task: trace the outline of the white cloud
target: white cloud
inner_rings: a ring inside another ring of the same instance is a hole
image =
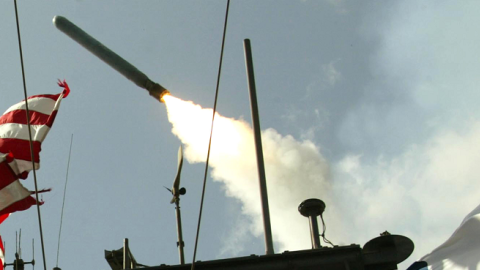
[[[346,1],[344,0],[325,0],[326,2],[334,7],[337,12],[337,13],[344,14],[348,13],[348,11],[346,7]]]
[[[341,72],[336,69],[335,64],[339,61],[338,59],[327,64],[323,64],[321,67],[321,71],[318,77],[310,83],[307,87],[307,93],[306,98],[307,98],[316,91],[332,91],[333,87],[341,80],[342,76]]]
[[[341,78],[341,74],[340,73],[334,66],[334,62],[331,62],[327,65],[323,65],[322,68],[326,79],[325,81],[331,86],[335,85]]]
[[[333,188],[336,194],[336,204],[340,205],[345,214],[342,218],[349,218],[352,222],[347,231],[362,230],[368,239],[387,228],[391,233],[406,235],[414,240],[416,248],[415,254],[410,260],[416,259],[429,252],[448,237],[467,213],[480,203],[480,169],[478,165],[480,161],[480,120],[469,124],[463,132],[445,131],[432,138],[424,146],[412,146],[401,155],[393,158],[380,157],[376,160],[363,162],[361,156],[349,155],[334,166],[335,184]],[[347,234],[350,239],[356,236]]]
[[[480,68],[476,44],[480,43],[480,34],[471,27],[480,23],[477,12],[480,7],[479,2],[432,2],[402,1],[380,5],[376,11],[365,17],[364,29],[375,42],[375,52],[371,60],[372,81],[364,88],[364,95],[353,109],[349,108],[347,116],[337,129],[342,143],[354,153],[333,165],[335,202],[346,215],[350,216],[352,225],[347,230],[353,232],[365,227],[362,237],[371,237],[385,229],[411,237],[416,247],[415,253],[404,266],[435,248],[449,236],[468,212],[480,203],[480,170],[476,165],[480,160],[480,111],[477,102],[480,98],[480,79],[476,74]],[[347,233],[344,237],[356,237]]]

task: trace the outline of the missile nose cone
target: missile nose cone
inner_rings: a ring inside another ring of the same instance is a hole
[[[56,16],[54,16],[52,20],[52,22],[58,29],[58,23],[59,21],[63,21],[67,20],[66,18],[58,15]]]

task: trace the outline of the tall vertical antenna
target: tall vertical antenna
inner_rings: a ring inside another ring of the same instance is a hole
[[[57,251],[56,267],[54,268],[58,268],[59,253],[60,247],[61,232],[62,228],[63,221],[63,217],[65,202],[67,186],[69,169],[71,153],[73,141],[73,134],[72,132],[71,138],[69,154],[67,165],[66,177],[65,182],[64,190],[62,207],[61,214],[60,223],[58,240]]]
[[[264,231],[265,237],[266,253],[267,255],[274,254],[273,242],[272,237],[270,218],[268,200],[268,195],[266,181],[263,152],[261,137],[261,133],[259,117],[255,82],[253,64],[250,42],[250,39],[245,39],[244,42],[245,57],[249,88],[251,105],[253,127],[254,133],[257,159],[257,163],[259,179],[261,200],[263,215]]]
[[[35,259],[34,252],[34,238],[32,238],[32,264],[33,270],[35,269],[35,261],[34,257]]]
[[[23,257],[20,255],[22,255],[21,248],[21,228],[19,231],[18,247],[19,258]]]

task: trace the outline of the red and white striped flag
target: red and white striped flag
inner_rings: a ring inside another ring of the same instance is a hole
[[[1,265],[0,266],[0,270],[3,270],[4,268],[4,250],[3,241],[0,235],[0,261]]]
[[[29,139],[25,101],[21,101],[7,109],[5,113],[0,118],[0,153],[6,154],[10,152],[15,156],[20,173],[31,171],[33,169],[32,164]],[[61,93],[54,95],[49,94],[32,96],[27,99],[29,111],[33,146],[34,151],[35,169],[39,169],[39,153],[41,150],[41,144],[51,128],[62,100],[69,94],[70,90],[66,82],[59,80],[58,85],[65,89]],[[26,172],[21,177],[26,179]]]
[[[10,213],[6,214],[4,214],[0,215],[0,224],[3,223],[4,220],[9,217]]]
[[[0,235],[0,270],[3,270],[4,268],[4,250],[3,241]],[[0,225],[7,217],[11,214],[2,214],[4,215],[0,215]]]
[[[30,195],[34,192],[28,191],[20,182],[18,179],[18,168],[12,154],[12,153],[0,156],[0,216],[3,216],[7,214],[28,209],[33,205],[37,205],[37,201]],[[44,204],[41,201],[40,204]],[[46,191],[44,190],[40,192]]]

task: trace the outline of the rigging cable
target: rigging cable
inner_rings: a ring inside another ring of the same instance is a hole
[[[71,138],[69,154],[67,165],[66,177],[65,182],[63,198],[61,213],[60,223],[58,240],[57,251],[56,267],[58,268],[59,253],[60,247],[61,232],[62,228],[63,218],[65,202],[67,186],[69,171],[70,160],[72,147],[73,141],[73,134],[72,132]]]
[[[22,50],[20,30],[18,13],[17,6],[17,2],[18,1],[14,0],[15,13],[16,17],[17,31],[19,45],[20,59],[22,71],[23,86],[24,90],[25,102],[26,113],[29,138],[30,150],[31,157],[33,170],[35,190],[35,195],[37,203],[37,210],[39,225],[40,236],[41,242],[44,270],[47,270],[44,243],[41,216],[40,206],[38,198],[38,188],[36,174],[33,146],[31,130],[29,109],[27,99],[28,99],[27,92],[25,76],[25,72],[23,60],[23,54]]]
[[[203,208],[204,199],[207,179],[209,161],[211,146],[215,116],[218,97],[221,72],[222,65],[225,40],[228,17],[229,10],[230,0],[228,0],[226,7],[225,18],[220,56],[218,71],[217,79],[215,96],[213,110],[212,121],[209,141],[204,176],[202,193],[200,206],[198,222],[196,235],[192,263],[191,270],[195,270],[195,262],[198,243],[200,227]]]

